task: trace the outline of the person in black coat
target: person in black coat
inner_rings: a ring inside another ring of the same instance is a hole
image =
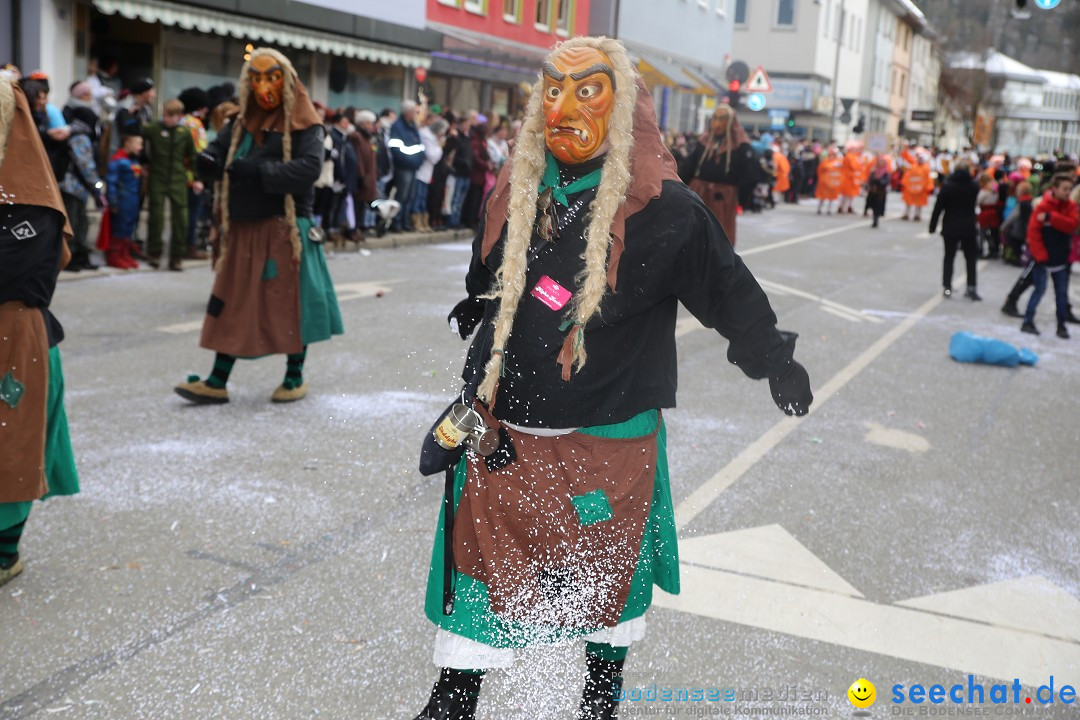
[[[976,263],[979,257],[978,236],[975,215],[976,198],[980,189],[971,175],[971,162],[962,158],[945,181],[935,203],[929,226],[929,233],[935,234],[939,217],[943,217],[942,223],[945,251],[943,269],[943,295],[950,298],[955,254],[959,247],[965,255],[967,277],[967,288],[964,296],[974,301],[982,300],[977,293]]]

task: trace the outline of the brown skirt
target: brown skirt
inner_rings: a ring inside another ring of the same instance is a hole
[[[690,181],[689,187],[698,194],[720,223],[732,247],[736,245],[736,224],[738,200],[738,188],[734,185],[709,182],[696,178]]]
[[[509,620],[542,625],[587,628],[617,625],[629,594],[650,510],[656,468],[658,427],[649,436],[625,439],[607,438],[574,433],[552,437],[536,436],[504,427],[514,444],[518,460],[492,473],[482,459],[470,453],[467,482],[459,502],[454,531],[454,554],[458,571],[486,584],[492,611]],[[495,422],[478,406],[490,427]]]
[[[233,221],[230,225],[224,258],[219,262],[199,345],[214,351],[239,357],[256,357],[273,354],[293,354],[302,351],[300,320],[299,265],[294,259],[288,224],[282,216],[264,220],[249,222]]]
[[[49,371],[49,342],[41,309],[29,307],[18,300],[0,304],[0,449],[0,503],[33,501],[46,494],[45,455]]]

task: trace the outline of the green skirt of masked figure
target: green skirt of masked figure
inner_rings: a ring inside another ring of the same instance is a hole
[[[327,340],[333,335],[341,335],[344,331],[340,310],[321,244],[312,242],[309,238],[309,232],[314,223],[310,218],[298,218],[297,223],[303,248],[300,266],[300,313],[301,337],[304,345]]]
[[[586,629],[537,626],[507,621],[491,611],[485,584],[461,573],[454,572],[455,592],[454,613],[443,615],[443,585],[444,519],[440,512],[430,566],[425,605],[426,616],[440,628],[494,647],[521,647],[589,634],[599,628]],[[648,523],[627,601],[620,618],[623,622],[642,616],[651,604],[653,584],[674,595],[679,592],[678,550],[666,455],[666,430],[662,424],[657,435],[658,455],[653,494]],[[583,428],[579,433],[608,438],[633,438],[648,435],[656,428],[658,411],[652,409],[621,423]],[[468,474],[464,456],[456,468],[455,504],[459,501]]]
[[[47,406],[45,460],[48,492],[42,499],[60,495],[73,495],[79,493],[79,481],[72,450],[64,401],[64,380],[59,347],[52,347],[49,352],[50,361]],[[0,503],[0,529],[12,527],[26,520],[32,506],[32,501],[11,503]]]

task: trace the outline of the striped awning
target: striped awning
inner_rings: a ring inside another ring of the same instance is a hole
[[[94,6],[104,14],[117,14],[130,19],[139,19],[143,21],[240,39],[261,40],[275,45],[305,49],[321,53],[365,60],[377,63],[411,67],[429,68],[432,60],[428,54],[341,35],[293,26],[160,0],[93,0]]]

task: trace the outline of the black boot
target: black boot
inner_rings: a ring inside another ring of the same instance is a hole
[[[1023,313],[1020,312],[1015,302],[1010,299],[1000,308],[1002,313],[1010,317],[1019,318],[1023,318]]]
[[[579,709],[578,720],[613,720],[618,717],[617,711],[618,701],[615,697],[615,689],[621,685],[621,676],[624,660],[614,661],[604,660],[591,653],[586,653],[588,672]]]
[[[452,668],[443,668],[437,682],[432,689],[428,704],[414,720],[474,720],[477,701],[483,675],[466,673]]]

